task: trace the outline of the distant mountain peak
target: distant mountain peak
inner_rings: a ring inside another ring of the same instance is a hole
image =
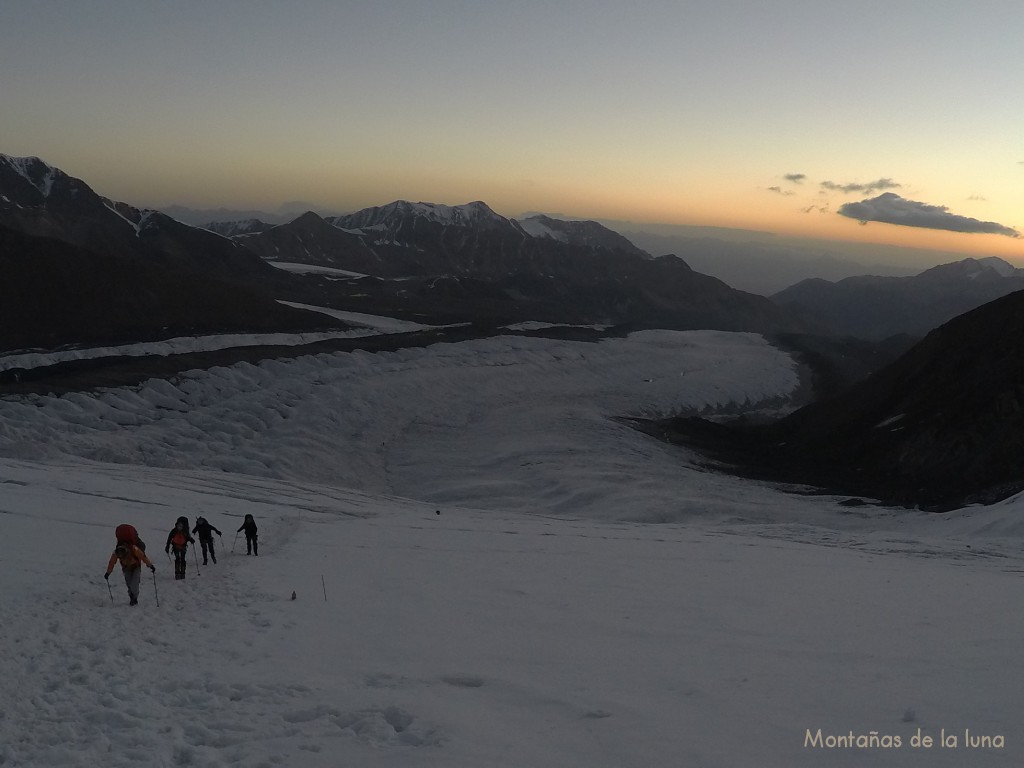
[[[449,226],[475,226],[489,220],[506,224],[509,220],[494,212],[485,202],[477,201],[453,206],[435,203],[398,200],[374,210],[378,210],[387,217],[408,216],[423,218],[436,223]]]
[[[1020,271],[1011,264],[1000,258],[994,257],[985,257],[978,259],[978,262],[1004,277],[1017,275]]]
[[[322,223],[326,220],[321,215],[312,210],[308,210],[295,217],[289,224],[297,224]]]
[[[595,221],[583,220],[563,220],[543,214],[537,214],[517,220],[517,224],[529,235],[536,238],[548,238],[567,244],[599,247],[631,253],[650,258],[650,254],[634,245],[628,238]]]
[[[995,279],[1020,276],[1023,272],[999,257],[983,257],[981,258],[968,258],[950,263],[938,265],[922,272],[918,277],[923,278],[964,279],[968,280],[987,279]]]
[[[904,277],[857,276],[844,278],[836,283],[814,278],[804,280],[774,295],[771,299],[782,306],[797,307],[834,334],[879,340],[899,334],[921,335],[972,309],[1024,287],[1024,271],[997,257],[964,259],[935,266],[916,275]]]
[[[455,229],[479,232],[510,231],[523,238],[524,234],[516,221],[501,216],[492,210],[485,202],[479,201],[453,206],[436,203],[396,200],[386,205],[368,208],[353,213],[325,219],[329,224],[352,233],[378,233],[377,243],[406,244],[414,232],[425,226],[429,228]]]

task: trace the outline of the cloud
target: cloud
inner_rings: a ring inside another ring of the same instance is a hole
[[[846,203],[837,210],[838,214],[860,221],[863,225],[870,221],[899,225],[968,233],[982,233],[997,234],[1017,238],[1021,236],[1015,229],[993,222],[988,222],[950,213],[947,207],[931,205],[905,199],[894,193],[886,192],[874,198],[854,203]]]
[[[850,194],[855,193],[869,194],[886,190],[901,188],[901,184],[895,182],[889,178],[880,178],[875,181],[864,184],[854,183],[840,184],[830,181],[824,181],[820,183],[822,189]]]
[[[767,188],[767,190],[778,194],[786,196],[790,196],[796,194],[793,192],[788,190],[784,190],[778,186],[772,186]]]
[[[806,174],[800,173],[791,173],[789,174],[785,174],[783,178],[788,181],[793,183],[800,184],[807,178]]]

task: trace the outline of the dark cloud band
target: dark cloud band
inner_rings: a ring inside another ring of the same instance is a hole
[[[887,192],[876,197],[858,202],[844,204],[836,211],[841,215],[857,220],[864,224],[870,221],[899,225],[967,233],[980,233],[997,234],[1016,238],[1022,236],[1015,229],[993,222],[988,222],[950,213],[947,207],[931,205],[905,199],[894,193]]]
[[[864,194],[869,194],[886,190],[900,188],[902,185],[889,178],[880,178],[875,181],[864,184],[856,183],[840,184],[830,181],[824,181],[820,183],[821,188],[825,190],[839,192],[847,194],[859,193]]]

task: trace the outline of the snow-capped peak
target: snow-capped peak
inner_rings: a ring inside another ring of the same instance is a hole
[[[617,250],[649,258],[649,254],[636,246],[622,235],[595,221],[583,220],[565,220],[553,218],[542,214],[536,214],[514,221],[527,234],[535,238],[545,238],[564,243]]]
[[[453,226],[469,226],[490,219],[502,222],[506,221],[482,201],[476,201],[461,205],[452,206],[441,204],[425,202],[412,202],[400,200],[383,207],[383,211],[388,211],[392,214],[407,215],[423,218],[436,223]]]
[[[48,197],[52,189],[55,180],[64,175],[62,171],[48,164],[36,156],[22,157],[15,157],[0,153],[0,163],[6,164],[36,188],[44,197]]]
[[[424,220],[444,226],[461,227],[497,226],[517,226],[509,220],[496,213],[484,203],[479,201],[453,206],[435,203],[398,200],[386,205],[364,209],[354,213],[328,219],[333,225],[344,228],[369,230],[389,228],[405,220],[414,219]]]

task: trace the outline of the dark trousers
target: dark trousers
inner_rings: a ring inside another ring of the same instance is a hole
[[[258,535],[248,536],[247,534],[246,538],[247,550],[247,554],[253,554],[258,556]]]
[[[209,539],[204,539],[200,538],[200,542],[203,558],[203,564],[207,564],[208,556],[212,558],[213,562],[217,563],[214,548],[214,541],[212,537]]]
[[[176,580],[185,579],[186,563],[187,563],[186,558],[187,547],[181,548],[172,548],[174,555],[175,577]]]

